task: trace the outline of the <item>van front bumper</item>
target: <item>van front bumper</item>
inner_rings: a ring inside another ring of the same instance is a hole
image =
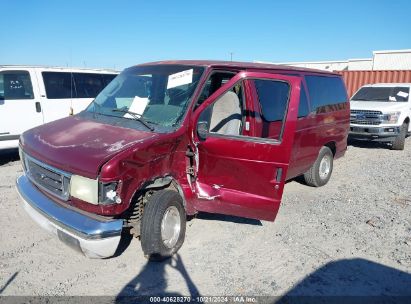
[[[400,127],[396,126],[390,126],[378,127],[350,125],[349,138],[353,139],[362,140],[369,140],[387,142],[393,141],[400,133]]]
[[[36,188],[24,174],[16,179],[16,188],[23,201],[23,205],[25,210],[35,222],[48,231],[56,235],[65,244],[91,258],[103,258],[113,256],[119,244],[123,225],[123,220],[97,219],[71,209],[64,207],[50,199]]]

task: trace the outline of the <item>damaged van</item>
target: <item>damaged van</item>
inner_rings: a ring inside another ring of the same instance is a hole
[[[350,112],[346,90],[341,75],[320,71],[264,64],[209,61],[171,61],[142,64],[126,69],[111,82],[82,113],[25,131],[20,138],[20,153],[24,174],[17,179],[17,188],[27,212],[39,225],[57,235],[61,241],[90,257],[108,257],[114,254],[124,232],[140,238],[144,255],[153,260],[161,260],[174,254],[182,246],[185,236],[187,216],[201,212],[218,213],[263,220],[273,221],[277,216],[286,180],[302,175],[308,185],[318,187],[327,183],[333,171],[333,161],[344,155],[347,146]]]

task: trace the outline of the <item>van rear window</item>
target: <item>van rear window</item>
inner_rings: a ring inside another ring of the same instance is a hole
[[[2,71],[0,74],[0,100],[7,100],[28,99],[32,99],[34,98],[31,80],[29,72],[25,71]]]
[[[343,81],[340,77],[334,77],[318,76],[306,75],[305,78],[311,102],[312,108],[316,109],[320,107],[342,103],[347,102],[348,98],[345,87]]]
[[[42,72],[47,98],[52,99],[88,98],[95,98],[108,83],[118,75],[112,74],[86,73],[54,72]]]

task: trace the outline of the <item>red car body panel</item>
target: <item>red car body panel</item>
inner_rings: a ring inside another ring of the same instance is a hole
[[[25,149],[30,155],[65,171],[82,175],[86,177],[93,178],[97,177],[102,163],[110,159],[120,151],[149,139],[159,136],[153,133],[123,128],[81,118],[77,116],[71,116],[66,118],[40,126],[25,132],[22,139]]]
[[[287,81],[291,87],[291,94],[289,101],[287,115],[281,141],[268,141],[269,138],[261,140],[256,137],[227,138],[216,135],[210,135],[204,142],[195,137],[199,160],[196,190],[199,198],[195,203],[195,209],[202,211],[222,213],[267,220],[274,220],[280,204],[291,153],[294,136],[299,100],[300,78],[295,77],[257,72],[241,72],[218,90],[206,101],[199,107],[193,116],[193,122],[189,125],[194,128],[201,112],[218,98],[222,93],[242,79],[269,79]],[[251,96],[250,87],[245,86],[245,96]],[[250,108],[249,111],[256,112],[256,108]],[[281,171],[280,179],[275,178]],[[193,128],[192,133],[196,134]]]
[[[301,83],[303,74],[338,75],[319,71],[262,64],[251,64],[231,62],[187,61],[168,61],[170,62],[149,63],[145,65],[166,64],[204,65],[206,69],[181,125],[175,132],[162,134],[137,130],[95,122],[74,116],[41,126],[26,132],[21,137],[21,146],[24,151],[41,161],[65,171],[91,178],[98,178],[102,182],[121,181],[118,190],[122,203],[110,205],[93,205],[72,197],[65,203],[86,211],[102,215],[120,217],[129,207],[135,193],[155,179],[168,176],[176,182],[183,197],[187,214],[193,214],[200,211],[229,214],[265,220],[274,220],[278,210],[286,180],[304,173],[313,163],[323,145],[330,143],[335,146],[335,157],[341,157],[345,153],[349,122],[349,103],[326,113],[313,113],[302,119],[297,119]],[[256,113],[247,117],[251,128],[242,132],[250,138],[222,138],[218,136],[210,136],[204,141],[199,139],[196,132],[196,124],[202,110],[238,81],[243,81],[244,85],[247,110]],[[253,83],[249,80],[255,78],[274,79],[288,82],[291,86],[291,95],[281,141],[268,141],[273,137],[278,137],[279,128],[272,123],[266,139],[255,140],[262,131],[260,109]],[[240,72],[208,98],[200,107],[194,110],[194,103],[207,79],[213,70],[219,70]],[[194,164],[196,177],[192,181],[185,170],[190,166],[190,160],[186,154],[188,148],[192,149],[198,157]]]

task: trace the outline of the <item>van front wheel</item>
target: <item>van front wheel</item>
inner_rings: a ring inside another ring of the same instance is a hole
[[[329,180],[331,176],[333,168],[333,154],[330,148],[326,146],[322,147],[316,160],[309,170],[304,174],[304,178],[307,185],[315,187],[319,187],[325,185]]]
[[[404,123],[401,127],[399,135],[398,135],[392,143],[391,149],[394,150],[404,150],[405,140],[408,130],[408,124],[406,123]]]
[[[149,199],[144,209],[141,224],[141,245],[145,256],[152,261],[160,261],[170,257],[180,249],[184,241],[186,226],[186,215],[181,197],[177,192],[170,190],[162,190],[153,194]]]

